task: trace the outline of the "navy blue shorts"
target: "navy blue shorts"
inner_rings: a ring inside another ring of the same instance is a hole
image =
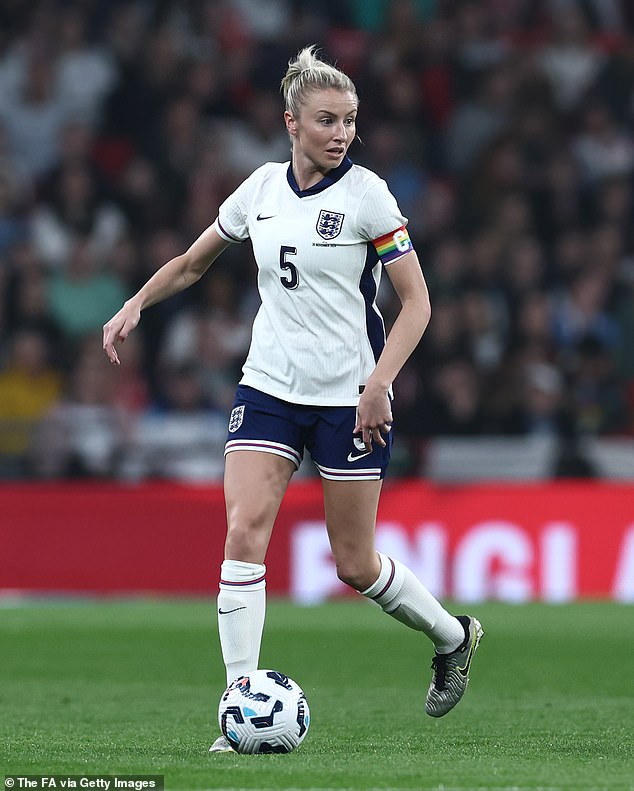
[[[366,450],[359,434],[353,435],[356,418],[356,407],[322,407],[293,404],[244,385],[239,385],[229,421],[225,454],[240,450],[261,451],[279,455],[290,460],[298,469],[307,448],[321,476],[330,480],[377,480],[384,477],[390,458],[392,443],[392,432],[385,436],[386,448],[374,443],[371,453]]]

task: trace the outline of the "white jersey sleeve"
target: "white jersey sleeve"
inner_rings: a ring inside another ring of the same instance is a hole
[[[407,224],[407,219],[401,214],[396,200],[390,191],[385,181],[381,179],[376,179],[366,192],[360,204],[357,220],[359,231],[363,238],[370,242],[394,230]]]
[[[217,231],[222,238],[229,242],[238,243],[246,241],[250,237],[249,226],[249,210],[253,202],[256,189],[269,165],[267,164],[256,170],[230,195],[226,199],[219,208],[218,215],[214,224]]]
[[[365,195],[360,205],[359,214],[357,219],[360,236],[373,244],[381,261],[385,265],[389,265],[413,249],[412,244],[406,229],[407,219],[401,213],[395,199],[384,180],[376,179]]]

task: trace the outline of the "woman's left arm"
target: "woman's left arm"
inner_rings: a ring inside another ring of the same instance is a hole
[[[395,378],[419,342],[431,318],[431,308],[427,286],[415,251],[411,251],[387,267],[386,271],[401,303],[401,308],[387,338],[385,345],[374,370],[367,382],[359,402],[356,432],[360,431],[366,447],[370,448],[372,440],[383,446],[386,444],[382,436],[390,430],[392,415],[388,392]]]

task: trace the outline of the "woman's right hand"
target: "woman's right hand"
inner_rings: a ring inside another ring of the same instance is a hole
[[[115,345],[118,342],[124,343],[129,333],[139,324],[141,311],[137,304],[134,300],[128,300],[123,306],[103,327],[103,349],[111,363],[119,365],[120,361]]]

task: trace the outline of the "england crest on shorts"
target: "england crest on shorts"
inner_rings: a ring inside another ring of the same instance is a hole
[[[335,238],[340,234],[345,214],[321,209],[319,213],[316,228],[319,235],[326,240],[330,240]]]
[[[245,407],[243,404],[234,408],[233,409],[230,415],[228,427],[228,431],[231,433],[235,432],[242,426]]]

